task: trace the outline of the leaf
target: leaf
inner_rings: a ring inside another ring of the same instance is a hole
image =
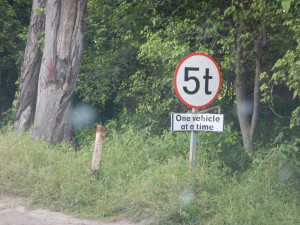
[[[292,0],[282,0],[281,2],[283,10],[285,10],[287,13],[289,11]]]
[[[274,143],[277,143],[283,138],[284,134],[283,132],[279,132],[279,133],[275,139],[274,138]]]
[[[224,16],[226,16],[232,12],[234,12],[236,10],[235,6],[231,6],[227,8],[224,12]]]

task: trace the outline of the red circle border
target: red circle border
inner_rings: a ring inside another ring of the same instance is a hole
[[[221,71],[216,61],[210,56],[204,53],[192,53],[183,58],[178,65],[174,74],[174,85],[176,93],[176,94],[182,103],[191,108],[200,109],[200,108],[204,108],[208,106],[214,102],[218,95],[220,91],[222,82],[222,76]],[[218,89],[213,99],[204,105],[198,106],[194,106],[188,103],[183,99],[179,93],[176,80],[178,72],[180,67],[183,63],[185,61],[189,58],[196,55],[200,55],[208,58],[214,63],[218,70],[220,80]]]

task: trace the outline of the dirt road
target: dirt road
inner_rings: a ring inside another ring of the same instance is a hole
[[[9,197],[0,195],[0,225],[144,225],[144,223],[131,223],[126,221],[116,222],[103,222],[92,220],[88,220],[80,219],[61,213],[56,212],[52,212],[47,210],[38,209],[34,210],[28,210],[26,206],[28,205],[25,199],[21,198]]]

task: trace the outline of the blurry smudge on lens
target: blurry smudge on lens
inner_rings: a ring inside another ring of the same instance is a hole
[[[278,172],[279,178],[281,181],[286,181],[291,178],[292,174],[292,171],[286,168],[282,168],[281,170],[280,168],[279,174]]]
[[[96,109],[91,106],[87,104],[79,104],[75,106],[71,114],[71,117],[73,126],[76,130],[85,128],[86,127],[96,122],[97,117],[97,113]]]
[[[241,114],[247,115],[251,115],[253,110],[253,106],[252,102],[248,101],[243,101],[245,102],[241,102],[239,108]]]
[[[190,205],[194,197],[195,192],[193,187],[191,186],[187,186],[189,187],[185,188],[181,194],[180,199],[183,206],[185,206]]]

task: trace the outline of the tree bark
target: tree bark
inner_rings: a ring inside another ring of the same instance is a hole
[[[262,33],[264,28],[262,28],[259,33],[258,37],[254,38],[254,43],[255,63],[255,77],[254,84],[253,105],[253,112],[251,122],[251,127],[249,131],[249,136],[251,140],[253,139],[257,129],[259,119],[260,109],[261,92],[260,89],[260,76],[262,72],[262,51],[263,39],[263,35]]]
[[[21,74],[19,90],[19,96],[17,106],[16,120],[14,125],[16,130],[26,130],[33,124],[37,95],[37,91],[39,75],[40,68],[42,56],[38,41],[45,27],[45,15],[40,11],[37,10],[45,8],[46,0],[34,0],[33,2],[31,16],[29,31],[25,51],[24,57],[24,61],[21,70]]]
[[[242,44],[243,46],[242,40],[239,38],[242,33],[242,25],[240,25],[237,29],[236,51],[235,61],[236,73],[235,85],[236,91],[237,112],[244,146],[245,151],[247,152],[252,151],[253,147],[250,141],[249,140],[249,135],[250,123],[247,107],[248,102],[246,94],[246,76],[243,72],[242,60],[243,58],[243,49]]]
[[[236,73],[236,77],[235,84],[236,92],[237,110],[240,127],[242,135],[244,148],[245,152],[252,154],[255,150],[255,142],[254,138],[257,128],[259,118],[260,108],[260,75],[262,72],[262,45],[263,41],[262,30],[257,37],[254,37],[255,69],[254,88],[253,101],[252,114],[252,118],[248,110],[250,102],[246,95],[246,75],[242,71],[243,48],[243,44],[241,40],[237,38],[236,45],[236,56],[235,61]],[[237,30],[237,37],[239,37],[242,33],[242,25],[240,25]]]
[[[73,140],[73,135],[70,115],[72,107],[72,96],[80,66],[83,46],[83,23],[87,0],[48,0],[46,8],[45,40],[43,57],[40,72],[38,88],[37,105],[35,115],[33,137],[37,140],[41,138],[48,142],[53,144],[64,141],[69,141]]]

